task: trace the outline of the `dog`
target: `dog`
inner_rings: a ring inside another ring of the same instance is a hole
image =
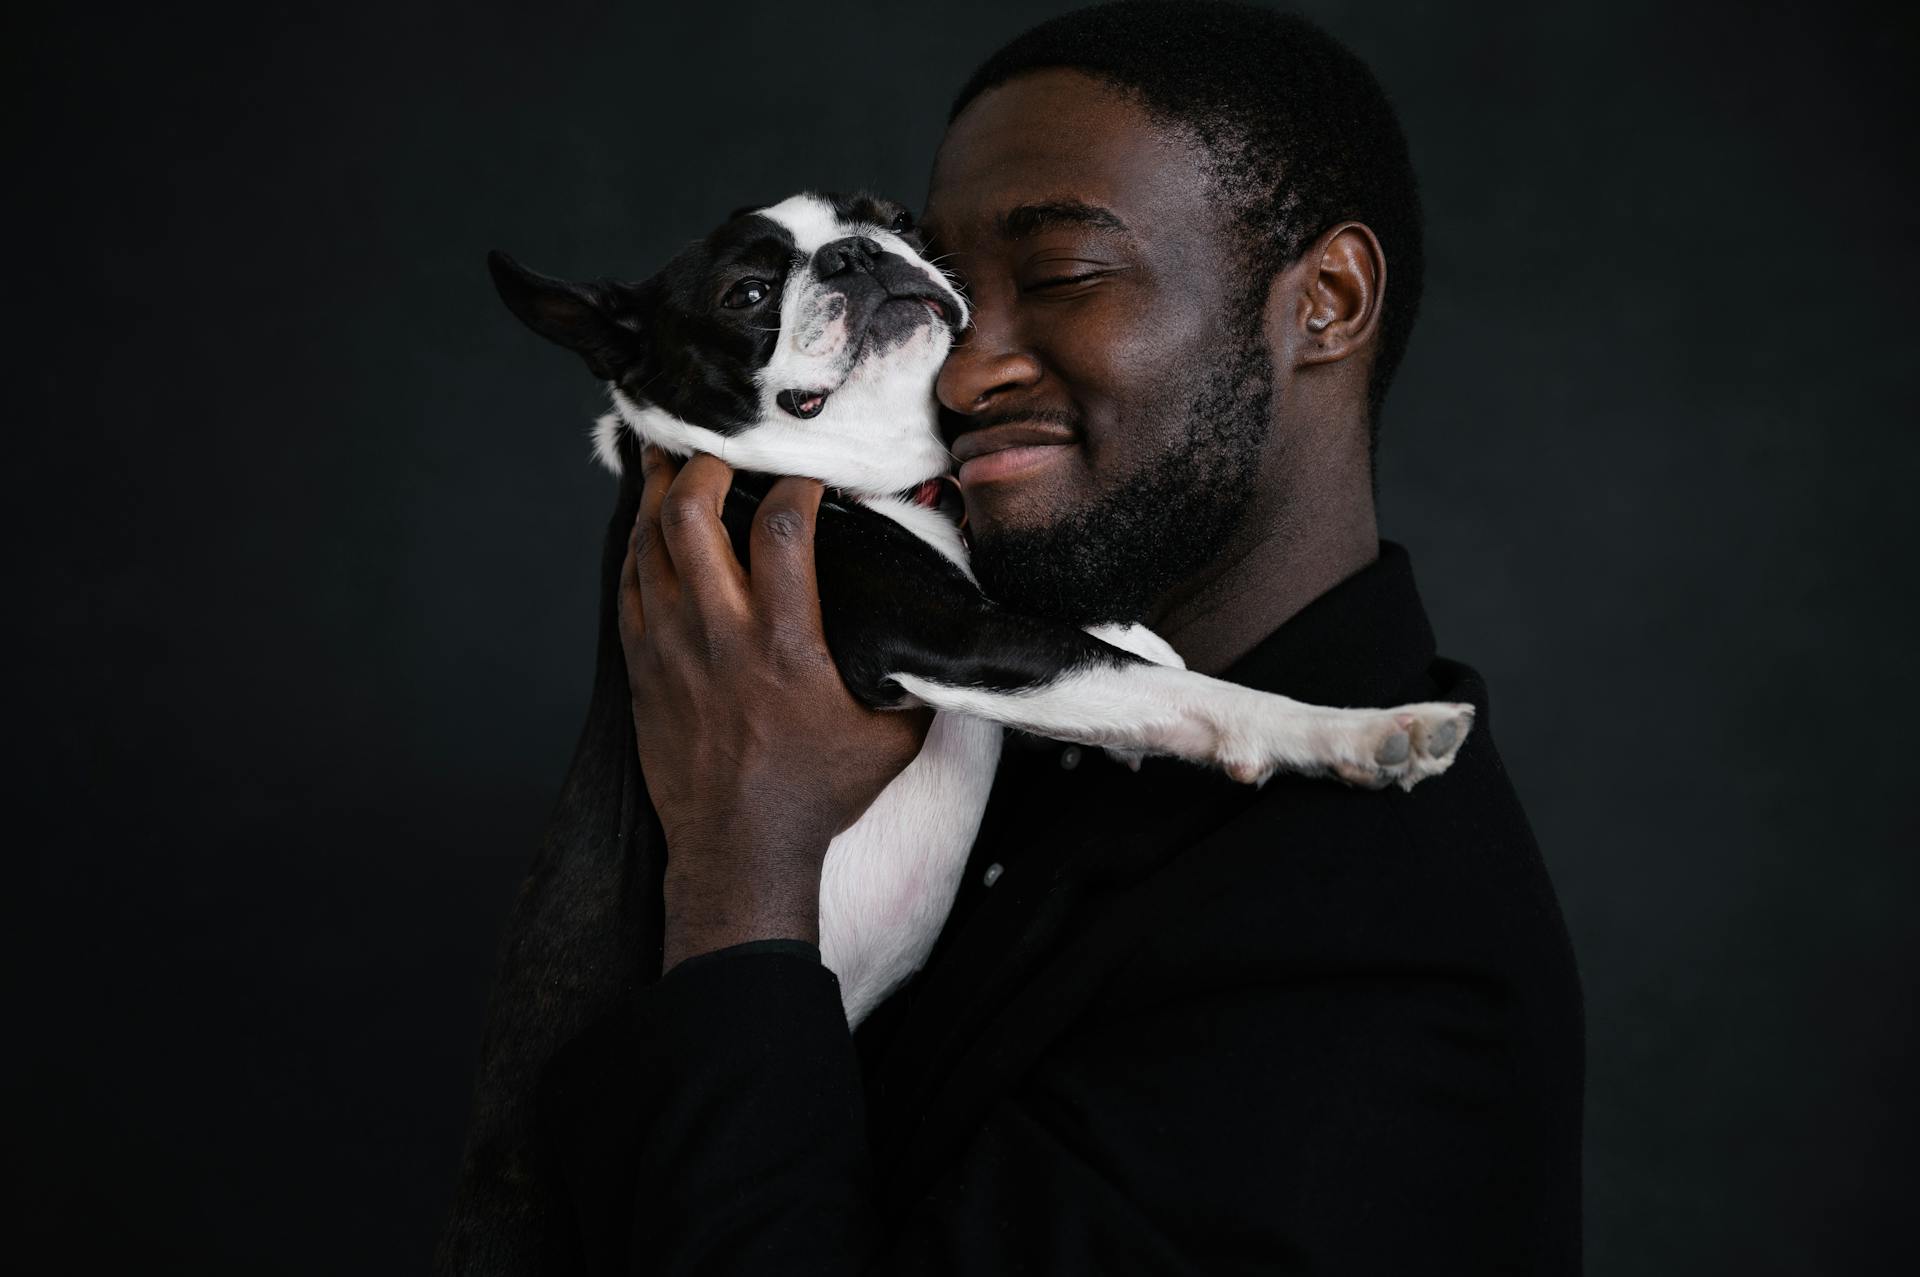
[[[677,456],[710,452],[737,472],[722,516],[743,563],[753,511],[775,475],[811,476],[829,487],[816,519],[815,556],[825,638],[849,692],[878,711],[929,705],[936,712],[919,756],[829,848],[821,875],[821,959],[838,976],[848,1025],[855,1026],[924,963],[944,923],[985,808],[1006,728],[1104,749],[1137,768],[1144,757],[1173,756],[1257,785],[1279,770],[1375,788],[1412,785],[1445,771],[1473,724],[1471,705],[1433,702],[1382,709],[1316,707],[1189,672],[1169,645],[1139,624],[1078,628],[997,607],[977,586],[947,477],[955,462],[940,434],[933,379],[969,321],[964,294],[931,262],[907,209],[878,196],[806,194],[736,213],[643,282],[573,283],[541,275],[496,252],[488,260],[500,298],[531,330],[577,353],[609,388],[613,408],[592,425],[597,458],[630,486],[643,445]],[[585,873],[548,865],[545,902],[525,897],[495,998],[466,1179],[442,1253],[441,1271],[513,1270],[470,1258],[515,1248],[480,1236],[509,1217],[524,1120],[503,1088],[530,1085],[548,1052],[588,1013],[545,1017],[515,1040],[512,998],[551,1008],[555,989],[579,978],[556,956],[570,953],[598,974],[587,1000],[652,979],[653,972],[603,973],[615,946],[593,955],[555,931],[587,916]],[[603,630],[602,676],[612,668]],[[550,969],[528,974],[535,952]]]

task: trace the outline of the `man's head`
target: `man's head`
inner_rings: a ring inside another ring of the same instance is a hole
[[[947,363],[938,386],[962,468],[982,584],[1005,603],[1078,621],[1149,618],[1184,586],[1232,553],[1236,539],[1306,508],[1299,486],[1354,480],[1369,523],[1372,429],[1418,302],[1420,251],[1418,204],[1403,137],[1376,81],[1354,56],[1302,20],[1226,4],[1122,3],[1071,14],[1033,29],[989,59],[962,90],[935,164],[925,219],[936,253],[968,283],[976,324]],[[1055,446],[975,454],[1017,443]],[[1386,261],[1393,261],[1393,299],[1386,299]]]

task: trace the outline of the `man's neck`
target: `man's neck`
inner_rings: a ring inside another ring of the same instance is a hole
[[[1312,601],[1378,558],[1378,535],[1369,473],[1349,465],[1304,476],[1249,512],[1243,532],[1210,569],[1168,597],[1149,620],[1150,626],[1177,650],[1190,668],[1213,676],[1223,672]],[[1280,486],[1263,484],[1272,493]]]

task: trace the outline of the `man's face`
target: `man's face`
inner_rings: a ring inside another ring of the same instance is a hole
[[[1242,277],[1224,209],[1211,196],[1203,149],[1160,126],[1122,94],[1076,71],[1053,70],[1026,75],[979,96],[952,125],[936,158],[925,218],[932,253],[965,282],[974,322],[943,368],[937,386],[971,524],[974,566],[987,593],[1009,606],[1078,623],[1148,619],[1170,592],[1222,554],[1248,504],[1269,437],[1272,370],[1258,321],[1264,293]]]

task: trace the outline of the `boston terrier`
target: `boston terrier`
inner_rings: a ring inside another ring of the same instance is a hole
[[[1411,786],[1446,769],[1473,723],[1471,705],[1433,702],[1381,709],[1316,707],[1190,672],[1166,642],[1139,625],[1073,626],[1011,612],[984,596],[973,579],[960,521],[938,498],[954,461],[939,432],[933,379],[969,320],[962,292],[928,259],[907,210],[888,199],[807,194],[737,214],[642,283],[571,283],[540,276],[496,252],[489,261],[500,297],[534,331],[577,352],[610,388],[613,409],[593,426],[595,453],[616,474],[636,464],[639,447],[652,443],[673,456],[710,452],[738,472],[724,517],[743,564],[752,512],[774,475],[812,476],[829,487],[816,522],[815,554],[825,638],[850,693],[875,710],[928,705],[937,711],[920,755],[830,847],[823,868],[819,933],[823,961],[839,978],[848,1023],[854,1026],[924,962],[946,918],[986,804],[1005,727],[1108,750],[1137,768],[1143,756],[1174,756],[1258,785],[1277,771],[1329,776],[1360,787]]]
[[[568,1187],[541,1134],[595,1040],[628,1022],[627,999],[660,975],[660,879],[666,852],[638,772],[616,617],[619,570],[637,506],[639,449],[713,453],[736,470],[723,518],[748,571],[750,520],[773,475],[812,476],[829,486],[816,520],[815,551],[824,633],[847,688],[877,710],[926,705],[937,710],[921,752],[857,823],[832,842],[823,869],[819,931],[823,962],[838,975],[848,1025],[856,1025],[924,962],[948,913],[984,810],[1005,728],[1106,749],[1136,767],[1146,755],[1174,756],[1256,785],[1276,771],[1328,776],[1362,787],[1407,786],[1446,770],[1473,722],[1464,703],[1348,709],[1318,708],[1191,673],[1166,643],[1137,624],[1076,628],[999,608],[976,587],[948,473],[954,461],[937,428],[934,376],[969,322],[965,297],[927,259],[906,209],[885,199],[805,194],[735,215],[644,282],[575,284],[539,276],[496,253],[489,261],[501,297],[530,328],[576,351],[610,388],[613,409],[592,427],[595,452],[623,485],[605,551],[599,667],[587,724],[547,836],[515,903],[491,1000],[462,1171],[434,1265],[440,1274],[534,1274],[575,1264]]]

